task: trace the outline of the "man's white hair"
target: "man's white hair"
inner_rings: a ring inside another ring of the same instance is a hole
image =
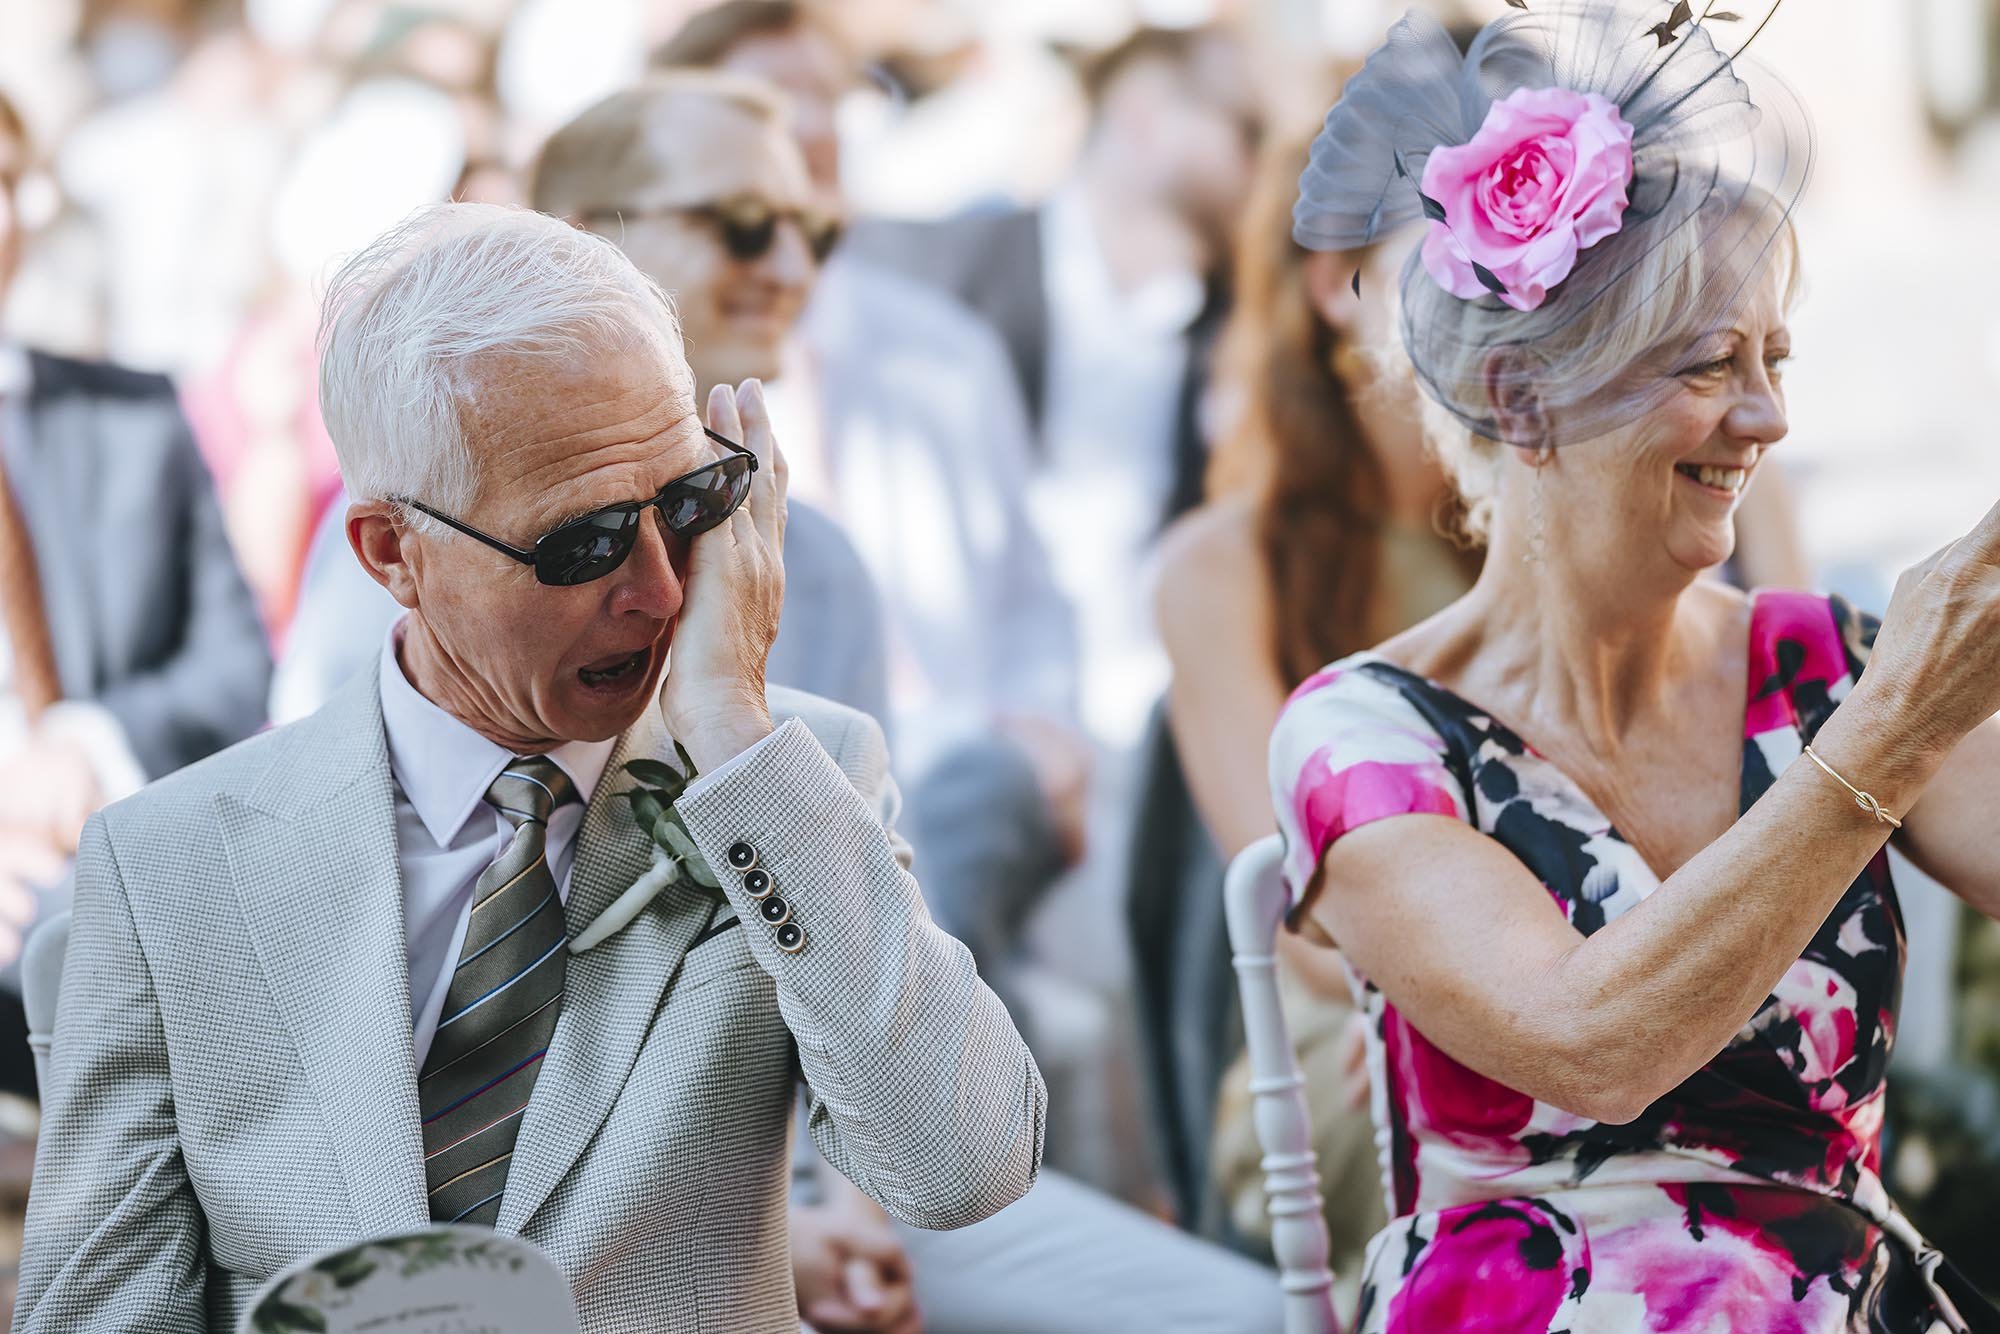
[[[679,355],[680,333],[670,300],[612,242],[531,210],[483,204],[445,203],[421,208],[344,263],[330,283],[319,330],[321,411],[351,497],[370,500],[418,499],[447,512],[462,512],[475,500],[481,477],[463,424],[495,357],[544,356],[568,360],[636,346]]]

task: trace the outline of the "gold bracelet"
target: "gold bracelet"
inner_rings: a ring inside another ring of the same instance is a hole
[[[1902,828],[1902,821],[1885,810],[1873,795],[1854,786],[1839,774],[1816,753],[1811,745],[1803,746],[1803,753],[1852,795],[1858,806],[1877,820],[1897,829]]]

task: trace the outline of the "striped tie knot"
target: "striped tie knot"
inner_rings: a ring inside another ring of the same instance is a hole
[[[516,758],[487,789],[486,800],[503,814],[516,829],[530,821],[545,825],[553,811],[579,799],[575,786],[560,767],[544,755]]]

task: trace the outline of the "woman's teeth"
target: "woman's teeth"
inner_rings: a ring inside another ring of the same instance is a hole
[[[1706,465],[1682,464],[1677,466],[1678,471],[1704,485],[1734,493],[1740,492],[1746,483],[1749,473],[1747,469]]]

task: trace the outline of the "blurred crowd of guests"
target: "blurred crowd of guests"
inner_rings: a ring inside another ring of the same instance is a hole
[[[1444,477],[1424,453],[1408,372],[1390,355],[1394,253],[1309,254],[1290,240],[1290,207],[1306,143],[1342,72],[1327,52],[1298,40],[1298,5],[1224,6],[1198,26],[1054,25],[1060,44],[996,43],[1006,20],[927,0],[546,1],[0,0],[9,35],[0,66],[0,563],[0,688],[0,962],[63,900],[63,867],[91,810],[268,724],[302,716],[375,658],[397,606],[348,553],[340,481],[317,407],[315,280],[411,207],[446,197],[528,205],[608,235],[674,297],[699,388],[767,380],[792,479],[787,611],[770,676],[874,712],[890,730],[933,917],[968,944],[1042,1058],[1058,1103],[1049,1162],[1254,1257],[1266,1232],[1217,893],[1222,860],[1272,830],[1264,741],[1287,693],[1315,669],[1416,622],[1463,593],[1479,570]],[[1349,1273],[1382,1208],[1346,984],[1333,957],[1285,937],[1283,983],[1310,1086],[1337,1267]],[[1811,584],[1780,476],[1745,506],[1735,573],[1748,585]],[[800,1266],[840,1290],[843,1261],[879,1223],[824,1219],[829,1183],[794,1216]],[[34,1092],[18,1002],[0,995],[0,1072],[23,1099]],[[1044,958],[1030,925],[1062,895],[1088,938]],[[819,1309],[821,1328],[916,1328],[848,1294]],[[1950,1152],[1993,1169],[1996,1110],[1980,1135],[1946,1089],[1938,1123],[1974,1127]],[[1076,1217],[1101,1206],[1065,1183],[1060,1206]],[[1967,987],[2000,968],[1969,949]],[[1152,1242],[1191,1273],[1207,1261]],[[935,1317],[953,1298],[918,1286]]]

